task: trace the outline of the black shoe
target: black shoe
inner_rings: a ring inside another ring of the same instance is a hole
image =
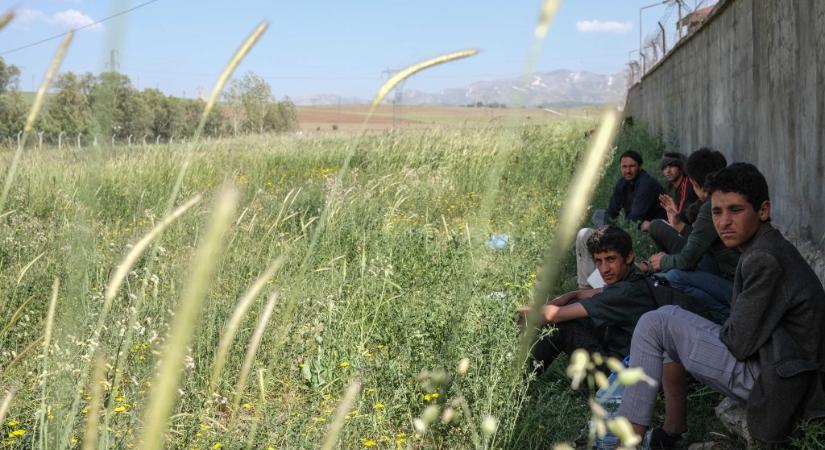
[[[662,450],[682,448],[684,443],[683,440],[684,434],[671,434],[660,428],[654,428],[649,433],[649,448],[652,450]]]

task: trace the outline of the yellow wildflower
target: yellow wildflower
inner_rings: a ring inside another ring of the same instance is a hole
[[[350,363],[346,361],[343,361],[338,365],[342,368],[346,368],[350,366]]]
[[[208,424],[204,423],[200,423],[200,429],[203,430],[207,430],[211,427]]]
[[[130,405],[126,404],[122,404],[122,405],[115,407],[113,411],[116,413],[121,413],[129,411]]]
[[[373,403],[373,408],[376,409],[384,409],[385,407],[385,405],[381,403],[375,403],[374,405]]]
[[[252,404],[250,403],[244,403],[242,406],[243,409],[247,409],[248,410],[253,408]]]
[[[123,396],[117,396],[114,400],[116,401],[114,402],[121,403],[125,401],[123,400],[125,400]]]
[[[216,442],[212,447],[211,446],[212,450],[218,450],[222,448],[223,448],[223,446],[221,442]]]
[[[368,388],[366,392],[368,393],[366,394],[371,394],[376,392],[376,389],[374,388]]]
[[[10,427],[16,427],[19,423],[19,422],[12,420],[11,420],[7,422],[7,425]]]
[[[370,439],[362,439],[362,443],[364,447],[375,447],[377,444],[374,440]]]
[[[26,430],[22,429],[18,429],[9,433],[8,436],[12,438],[17,438],[25,436],[26,432]]]

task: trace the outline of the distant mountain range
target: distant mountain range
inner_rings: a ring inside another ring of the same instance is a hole
[[[404,90],[402,102],[408,105],[428,104],[458,106],[479,103],[513,105],[517,101],[524,105],[536,107],[615,103],[622,102],[626,93],[627,87],[624,73],[608,75],[582,71],[556,70],[551,72],[535,73],[528,78],[526,87],[522,78],[513,78],[474,82],[462,88],[450,88],[434,93],[415,90]],[[332,94],[322,94],[295,100],[298,105],[317,105],[367,103],[368,100],[350,97],[342,97]],[[394,93],[387,97],[394,100]]]

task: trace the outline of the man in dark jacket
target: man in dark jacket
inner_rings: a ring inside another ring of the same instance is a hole
[[[615,183],[606,213],[611,220],[617,218],[620,212],[624,211],[626,218],[640,224],[645,221],[651,221],[655,219],[663,219],[667,217],[659,202],[659,196],[665,192],[662,186],[651,176],[641,168],[643,161],[640,154],[632,150],[628,150],[620,155],[620,168],[622,177]]]
[[[770,225],[770,206],[767,183],[761,173],[751,164],[737,163],[718,172],[708,180],[706,188],[711,195],[713,222],[725,246],[739,248],[742,252],[736,271],[730,317],[721,327],[676,307],[664,307],[641,316],[634,333],[631,348],[631,366],[640,367],[651,377],[662,384],[666,400],[666,417],[664,427],[652,431],[648,438],[654,448],[669,447],[676,443],[686,428],[685,373],[746,406],[748,424],[752,437],[767,443],[786,443],[799,420],[825,417],[825,291],[816,275],[794,246]],[[649,424],[658,389],[641,383],[627,388],[617,414],[629,418],[637,433],[642,434]]]

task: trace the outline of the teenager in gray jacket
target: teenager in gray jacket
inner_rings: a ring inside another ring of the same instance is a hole
[[[655,448],[673,446],[686,430],[685,373],[746,406],[748,426],[753,437],[767,443],[787,442],[799,419],[825,418],[825,290],[814,272],[797,250],[770,223],[770,206],[767,183],[762,175],[752,164],[738,163],[720,171],[708,180],[706,188],[711,195],[714,226],[725,245],[743,251],[735,272],[730,318],[720,326],[679,308],[667,306],[643,315],[636,326],[631,345],[631,366],[640,367],[651,377],[662,385],[665,395],[666,417],[663,427],[652,431],[649,439]],[[617,414],[629,419],[637,433],[642,434],[649,426],[658,388],[640,383],[627,389]]]

